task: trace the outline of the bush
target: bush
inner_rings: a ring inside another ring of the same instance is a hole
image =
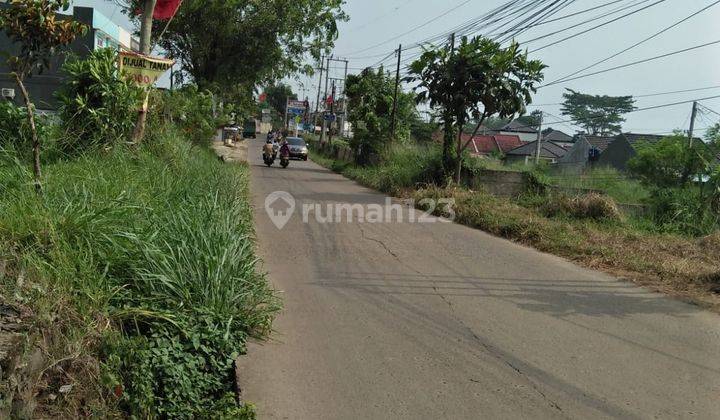
[[[700,187],[693,186],[682,188],[658,188],[654,190],[646,201],[650,205],[653,220],[661,231],[686,234],[695,236],[709,234],[720,228],[720,214],[717,209],[713,208],[711,194],[703,192]]]
[[[61,104],[59,110],[63,125],[69,135],[62,140],[61,148],[67,152],[78,152],[94,146],[112,146],[119,142],[128,141],[137,119],[137,111],[142,102],[143,92],[134,82],[126,78],[120,73],[117,63],[116,51],[112,47],[93,51],[86,59],[71,58],[61,67],[67,76],[57,95]]]
[[[32,140],[30,126],[27,117],[27,109],[23,107],[19,107],[10,101],[2,100],[0,103],[0,149],[12,149],[18,156],[24,160],[29,160],[32,154]],[[42,144],[46,143],[49,133],[49,125],[43,117],[35,114],[36,129]]]
[[[214,118],[213,103],[213,95],[209,92],[200,90],[194,85],[188,85],[178,90],[162,92],[156,95],[151,115],[164,116],[182,129],[186,137],[195,145],[208,145],[221,121],[227,119],[225,115],[221,115],[218,119]]]
[[[544,213],[551,217],[561,215],[569,216],[580,219],[588,219],[610,221],[620,221],[622,217],[621,213],[613,199],[607,196],[593,193],[571,198],[563,194],[551,195],[541,208]]]

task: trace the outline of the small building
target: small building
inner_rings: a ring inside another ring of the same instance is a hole
[[[77,37],[72,43],[51,59],[49,68],[41,74],[34,74],[24,81],[29,94],[37,109],[41,111],[53,111],[57,109],[58,103],[54,96],[55,91],[60,87],[64,77],[60,68],[68,54],[73,54],[80,57],[85,57],[93,50],[108,47],[135,51],[139,50],[139,43],[129,32],[113,22],[95,9],[88,7],[74,7],[72,15],[57,13],[57,19],[61,20],[72,19],[89,27],[85,34]],[[3,58],[0,62],[0,85],[7,99],[11,99],[20,106],[24,106],[24,102],[17,88],[16,82],[10,74],[6,62]],[[19,46],[12,43],[4,33],[0,33],[0,51],[14,52],[18,50]],[[0,3],[0,8],[12,7],[5,3]]]
[[[523,144],[523,143],[517,135],[478,135],[474,136],[468,147],[470,154],[476,156],[488,156],[493,154],[504,155],[509,151]],[[470,139],[470,135],[463,135],[462,139],[466,142]]]
[[[506,153],[506,163],[513,163],[522,162],[526,164],[533,162],[536,156],[537,141],[526,143],[516,148],[511,150]],[[566,149],[552,142],[541,142],[540,149],[540,159],[551,163],[555,163],[564,156],[566,155],[567,151]]]
[[[548,128],[542,131],[542,140],[545,142],[551,142],[555,144],[563,147],[569,149],[574,145],[575,141],[574,137],[563,132],[552,128]]]
[[[489,131],[483,134],[517,135],[522,142],[532,142],[537,140],[538,133],[537,128],[528,125],[521,122],[517,120],[514,120],[499,129]]]

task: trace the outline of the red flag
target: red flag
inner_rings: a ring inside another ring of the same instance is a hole
[[[265,93],[263,93],[259,95],[259,102],[263,103],[266,102],[267,98],[267,94]]]
[[[174,16],[183,0],[157,0],[156,6],[153,14],[153,18],[157,20],[166,20],[170,19]]]

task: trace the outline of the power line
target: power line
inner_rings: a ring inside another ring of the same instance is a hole
[[[426,26],[447,15],[453,12],[463,6],[471,2],[473,0],[466,0],[448,10],[447,10],[441,14],[421,24],[416,26],[409,30],[387,40],[363,49],[357,51],[353,53],[349,54],[350,55],[359,53],[364,52],[398,39],[421,28]]]
[[[349,33],[354,32],[360,29],[367,27],[397,11],[401,8],[412,2],[412,0],[408,0],[403,3],[395,7],[391,10],[378,16],[363,24],[349,29],[348,31]]]
[[[673,94],[694,92],[701,91],[716,89],[720,89],[720,85],[713,85],[715,86],[710,86],[699,88],[687,89],[662,92],[648,94],[636,95],[631,95],[635,98],[642,98],[660,96]],[[529,104],[526,106],[531,107],[554,106],[564,105],[562,103],[546,103],[544,104]]]
[[[550,43],[543,46],[530,51],[530,54],[558,44],[564,42],[568,40],[587,33],[599,28],[618,21],[627,17],[648,9],[661,3],[665,2],[667,0],[658,0],[651,4],[623,15],[600,24],[583,31],[579,32],[556,41]]]
[[[718,0],[705,7],[678,21],[667,27],[620,51],[594,63],[554,81],[559,81],[576,75],[592,68],[598,65],[608,61],[646,42],[655,38],[673,28],[683,23],[716,5],[720,2],[720,0]]]
[[[710,42],[660,55],[636,61],[622,65],[586,74],[573,77],[558,81],[550,82],[537,88],[541,88],[557,84],[575,80],[608,72],[632,66],[652,61],[674,55],[706,47],[712,45],[720,43],[720,40]]]

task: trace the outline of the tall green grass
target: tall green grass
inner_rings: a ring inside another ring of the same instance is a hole
[[[0,259],[10,262],[10,275],[0,275],[3,296],[31,309],[37,318],[36,332],[61,330],[68,340],[52,350],[48,364],[61,359],[66,374],[47,379],[50,390],[72,379],[76,383],[75,398],[56,399],[48,408],[53,415],[72,416],[88,410],[102,417],[123,413],[141,417],[188,418],[221,415],[217,410],[233,411],[232,404],[217,405],[233,392],[232,361],[237,354],[244,352],[246,336],[264,337],[280,304],[263,276],[257,272],[248,191],[248,167],[220,163],[210,151],[192,146],[176,128],[154,127],[149,143],[139,149],[116,148],[108,152],[98,151],[74,159],[54,162],[44,168],[44,196],[35,195],[27,166],[8,152],[0,157]],[[95,376],[73,374],[79,354],[94,367]]]

